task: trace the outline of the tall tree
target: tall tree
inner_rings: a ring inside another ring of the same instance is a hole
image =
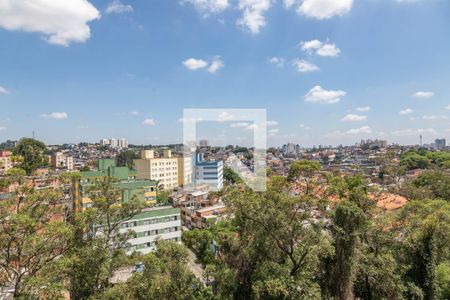
[[[18,155],[22,157],[23,161],[21,163],[19,167],[23,169],[30,175],[37,169],[44,166],[48,165],[48,160],[45,155],[46,147],[44,143],[40,141],[30,138],[22,138],[16,145],[13,150],[14,155]]]
[[[138,158],[138,157],[135,151],[131,150],[123,150],[125,151],[121,151],[116,157],[116,162],[118,166],[125,166],[129,168],[129,169],[133,169],[134,167],[134,162],[133,160]]]

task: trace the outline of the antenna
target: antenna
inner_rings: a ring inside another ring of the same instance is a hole
[[[420,135],[420,146],[422,146],[422,135]]]
[[[32,138],[35,139],[35,131],[32,131]]]

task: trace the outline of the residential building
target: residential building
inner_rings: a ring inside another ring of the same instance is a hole
[[[0,174],[4,174],[10,169],[13,167],[13,164],[10,157],[11,156],[11,152],[9,151],[0,151]]]
[[[128,140],[123,138],[122,138],[118,140],[118,147],[121,148],[128,148]]]
[[[105,146],[105,145],[109,145],[110,143],[111,142],[107,139],[103,139],[101,140],[100,141],[100,145]]]
[[[204,184],[208,185],[211,189],[219,190],[223,188],[223,161],[213,161],[205,160],[202,153],[197,153],[196,157],[195,166],[195,180],[196,184]]]
[[[440,150],[444,149],[446,146],[446,140],[444,139],[435,139],[435,149]]]
[[[74,168],[73,158],[60,152],[57,152],[52,155],[51,156],[51,166],[55,169],[66,169],[70,171],[72,171]]]
[[[179,186],[179,174],[178,157],[172,157],[171,150],[167,149],[163,151],[163,157],[155,157],[154,150],[145,150],[141,151],[141,159],[134,159],[134,166],[137,171],[137,179],[149,179],[158,181],[160,185],[167,189],[172,189]]]
[[[187,155],[185,156],[177,157],[178,173],[178,186],[185,186],[191,184],[193,181],[193,164],[192,157]]]
[[[203,139],[199,141],[199,147],[208,147],[208,141],[205,139]]]
[[[92,201],[89,194],[89,190],[93,185],[96,182],[106,177],[112,177],[118,181],[112,184],[121,191],[122,201],[127,202],[133,197],[142,197],[150,205],[156,204],[157,186],[157,182],[153,180],[136,180],[137,170],[131,170],[126,167],[117,167],[114,160],[110,159],[100,159],[98,163],[98,171],[92,171],[80,172],[80,179],[73,184],[73,202],[74,210],[81,211],[92,206]]]
[[[164,207],[150,208],[144,210],[129,220],[121,224],[120,232],[124,233],[130,230],[135,231],[135,237],[128,240],[131,246],[129,249],[129,253],[136,251],[145,254],[156,250],[157,242],[159,240],[165,240],[174,241],[181,244],[181,226],[180,209],[169,206]]]
[[[118,147],[118,143],[116,139],[115,138],[111,138],[109,141],[109,144],[111,148],[116,148]]]

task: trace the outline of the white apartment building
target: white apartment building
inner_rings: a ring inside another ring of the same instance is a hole
[[[60,152],[55,152],[51,157],[51,166],[56,169],[61,168],[68,169],[66,170],[72,171],[74,167],[73,157],[64,155],[64,154]]]
[[[137,179],[150,179],[159,181],[159,184],[163,186],[166,189],[171,189],[179,186],[178,179],[178,158],[172,157],[171,150],[164,150],[163,157],[155,157],[153,150],[142,150],[141,153],[141,159],[134,159],[134,167],[138,172]]]

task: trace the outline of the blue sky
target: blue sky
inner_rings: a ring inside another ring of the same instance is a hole
[[[421,133],[427,143],[438,137],[450,138],[450,2],[446,0],[216,0],[167,0],[135,1],[65,0],[64,5],[58,0],[6,0],[0,3],[0,141],[28,136],[35,130],[37,138],[49,143],[96,141],[102,138],[125,137],[132,143],[157,144],[181,142],[182,138],[182,117],[184,108],[266,108],[270,123],[268,141],[270,146],[293,142],[306,146],[325,144],[352,144],[363,138],[383,138],[390,142],[417,143]],[[245,125],[232,121],[199,126],[199,136],[209,139],[213,144],[248,143],[251,132]]]

